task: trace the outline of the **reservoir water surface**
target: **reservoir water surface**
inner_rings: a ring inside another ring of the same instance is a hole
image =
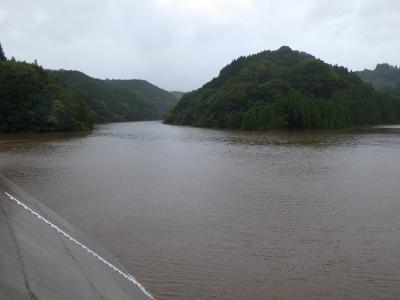
[[[182,299],[400,299],[400,126],[388,126],[344,131],[290,132],[247,132],[214,130],[163,125],[159,122],[101,124],[88,134],[0,135],[0,172],[9,178],[112,252],[147,289],[160,300]]]

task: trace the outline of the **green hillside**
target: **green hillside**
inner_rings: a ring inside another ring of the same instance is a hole
[[[219,76],[213,79],[198,90],[185,94],[178,103],[165,118],[165,123],[217,128],[237,128],[249,130],[326,128],[342,128],[354,126],[400,122],[400,99],[382,93],[376,92],[372,86],[363,82],[358,76],[343,67],[329,65],[307,53],[292,50],[288,47],[283,47],[275,51],[266,51],[253,55],[238,58],[221,70]]]
[[[159,116],[159,119],[163,117],[165,113],[169,111],[177,101],[177,99],[167,91],[160,88],[144,80],[139,80],[135,79],[133,80],[106,80],[107,83],[116,88],[124,89],[130,92],[137,97],[142,100],[148,103],[154,107]]]
[[[47,71],[54,76],[64,85],[85,101],[95,113],[95,118],[96,122],[130,121],[161,119],[167,110],[171,108],[177,100],[167,92],[143,80],[103,80],[92,78],[81,72],[75,71],[57,70],[59,71]]]
[[[93,113],[86,104],[70,91],[58,83],[57,80],[47,73],[39,66],[31,64],[6,60],[3,54],[0,60],[0,133],[11,132],[36,132],[59,131],[68,131],[87,130],[91,128],[93,124]]]
[[[356,74],[366,82],[371,83],[376,89],[390,93],[397,96],[400,96],[400,68],[386,63],[378,64],[374,70],[370,70],[366,69],[365,70],[356,72]]]

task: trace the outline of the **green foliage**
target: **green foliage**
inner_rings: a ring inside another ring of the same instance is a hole
[[[34,132],[57,131],[66,131],[87,130],[91,128],[93,124],[93,114],[87,105],[65,88],[59,84],[40,67],[32,64],[10,61],[0,61],[0,132]]]
[[[400,100],[386,93],[378,93],[369,85],[364,83],[360,78],[343,67],[329,65],[306,53],[293,51],[288,47],[283,47],[276,51],[266,51],[246,57],[240,57],[222,69],[219,75],[201,88],[195,91],[185,94],[175,107],[169,112],[165,119],[165,123],[220,128],[234,128],[248,130],[289,129],[314,129],[321,128],[332,129],[375,124],[400,122]]]
[[[56,77],[65,86],[86,102],[95,113],[95,121],[101,123],[106,122],[148,120],[162,119],[165,113],[176,103],[177,99],[167,92],[143,80],[103,80],[92,78],[78,71],[70,71],[60,70],[58,71],[48,71],[51,75]]]
[[[399,81],[395,83],[393,87],[390,91],[392,94],[398,97],[400,97],[400,79]]]

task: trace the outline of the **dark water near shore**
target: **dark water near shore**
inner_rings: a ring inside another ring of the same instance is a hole
[[[107,248],[159,299],[400,299],[400,126],[333,132],[253,133],[211,130],[162,125],[158,121],[101,125],[91,134],[57,134],[0,136],[0,171]]]

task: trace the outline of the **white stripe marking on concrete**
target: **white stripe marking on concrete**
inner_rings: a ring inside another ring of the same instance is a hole
[[[7,192],[4,192],[8,198],[16,203],[35,216],[43,222],[48,225],[53,229],[62,234],[67,238],[79,246],[87,252],[92,255],[100,261],[115,271],[123,277],[135,285],[146,295],[151,299],[156,299],[144,288],[145,287],[141,284],[131,275],[122,271],[112,264],[90,249],[86,246],[52,223],[45,218],[23,203],[17,199]]]

